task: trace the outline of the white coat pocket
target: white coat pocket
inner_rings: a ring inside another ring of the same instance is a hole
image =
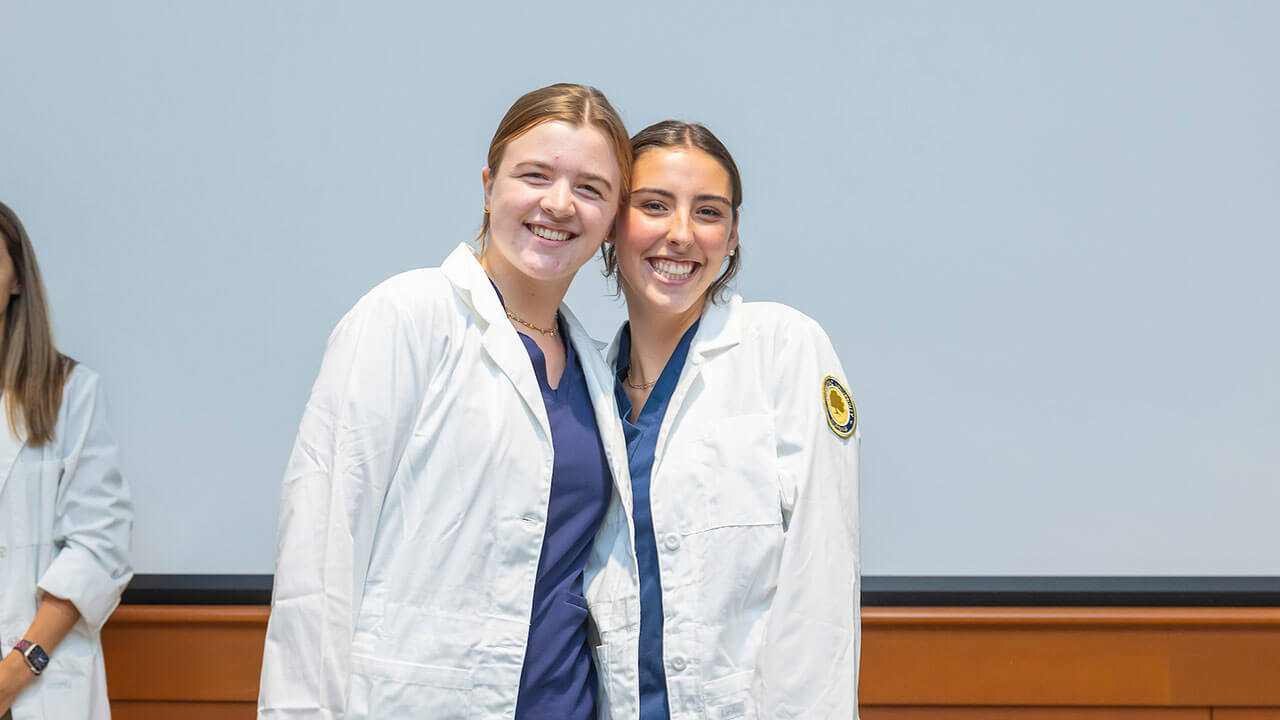
[[[597,672],[601,720],[618,720],[633,716],[635,696],[633,688],[637,686],[638,681],[635,675],[637,662],[638,638],[635,631],[623,631],[612,640],[607,640],[592,649]]]
[[[614,660],[614,648],[610,645],[600,644],[592,646],[592,658],[596,669],[598,689],[598,696],[602,707],[609,707],[614,678],[613,666]]]
[[[775,434],[771,415],[759,414],[727,417],[706,429],[700,443],[700,470],[694,479],[700,494],[701,511],[688,517],[687,532],[697,532],[725,527],[780,525],[781,518]]]
[[[457,669],[395,661],[353,652],[351,693],[348,717],[352,719],[376,717],[369,714],[369,708],[377,708],[377,717],[429,717],[444,720],[465,720],[470,717],[471,674]]]
[[[718,720],[732,720],[756,717],[750,695],[750,690],[753,674],[750,670],[726,676],[707,682],[703,688],[703,702],[708,711],[708,717]]]
[[[45,718],[66,718],[83,717],[86,708],[90,707],[91,676],[99,650],[96,639],[91,639],[78,626],[59,644],[49,664],[37,684]]]
[[[369,603],[369,629],[358,631],[353,639],[351,685],[347,716],[350,720],[398,717],[428,717],[443,720],[466,720],[473,717],[473,674],[469,668],[457,665],[466,656],[463,649],[468,624],[461,619],[429,612],[413,606],[399,603]]]

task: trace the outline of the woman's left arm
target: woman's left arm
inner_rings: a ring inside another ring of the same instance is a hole
[[[98,377],[92,373],[84,383],[67,382],[63,402],[68,405],[63,437],[53,442],[65,442],[64,464],[57,494],[53,532],[54,559],[37,583],[43,604],[53,598],[69,600],[92,632],[98,632],[119,603],[120,597],[133,574],[129,558],[133,511],[128,489],[120,470],[118,447],[109,427],[105,399]]]
[[[776,364],[773,375],[779,483],[783,515],[783,545],[776,590],[756,667],[755,690],[758,713],[761,718],[856,718],[859,653],[860,569],[858,505],[858,436],[850,419],[856,418],[843,371],[827,336],[814,321],[798,314],[785,322],[771,356]],[[830,386],[826,378],[832,377],[843,391]]]

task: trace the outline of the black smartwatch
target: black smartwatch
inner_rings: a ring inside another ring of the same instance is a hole
[[[49,656],[40,645],[36,644],[24,639],[18,642],[14,645],[14,649],[21,653],[28,667],[32,673],[38,676],[46,669],[50,660]]]

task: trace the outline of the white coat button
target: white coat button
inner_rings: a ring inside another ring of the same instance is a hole
[[[681,542],[679,537],[676,533],[671,533],[666,535],[663,542],[666,549],[672,551],[679,549]]]
[[[12,636],[7,639],[6,644],[11,647],[15,645],[19,642],[20,638],[16,636]]]
[[[0,559],[4,559],[7,555],[7,548],[4,546],[0,546]]]
[[[677,673],[682,672],[687,666],[686,660],[682,657],[676,656],[670,662],[670,666],[673,671]]]

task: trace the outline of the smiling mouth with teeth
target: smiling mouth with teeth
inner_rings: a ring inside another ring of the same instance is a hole
[[[526,224],[526,228],[532,233],[544,239],[556,242],[564,242],[577,236],[575,234],[564,231],[559,231],[536,225],[530,224]]]
[[[664,258],[649,258],[648,262],[658,275],[670,280],[682,280],[690,276],[700,264],[694,261],[677,261]]]

